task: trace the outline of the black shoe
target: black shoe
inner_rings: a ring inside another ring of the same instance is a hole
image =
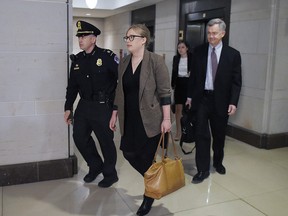
[[[142,203],[136,214],[139,216],[143,216],[148,214],[150,212],[152,205],[154,201],[154,199],[146,196],[144,194],[144,198]]]
[[[97,169],[93,169],[89,168],[89,171],[87,175],[85,176],[83,180],[87,183],[89,183],[95,180],[98,175],[102,172],[102,169],[98,169],[97,171]]]
[[[222,175],[225,175],[226,174],[226,170],[224,166],[221,164],[222,165],[215,166],[213,165],[216,171],[217,172]]]
[[[104,179],[99,182],[98,185],[99,187],[106,188],[110,187],[111,185],[115,183],[119,180],[117,176],[113,177],[104,177]]]
[[[204,172],[201,171],[199,172],[193,177],[192,182],[193,183],[195,184],[200,183],[205,179],[209,177],[210,173],[211,172],[207,171]]]

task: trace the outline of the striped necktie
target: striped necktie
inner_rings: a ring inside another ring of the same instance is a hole
[[[214,46],[211,53],[211,57],[212,71],[213,82],[214,84],[217,69],[218,65],[217,61],[217,57],[215,52],[215,48]]]

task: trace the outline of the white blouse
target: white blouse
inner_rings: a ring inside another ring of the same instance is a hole
[[[188,70],[188,58],[186,57],[182,58],[181,56],[178,67],[178,77],[189,77]]]

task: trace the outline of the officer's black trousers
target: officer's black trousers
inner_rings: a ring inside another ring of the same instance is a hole
[[[115,167],[117,158],[116,148],[113,140],[114,136],[113,132],[109,127],[109,122],[111,117],[112,109],[105,104],[101,104],[94,102],[89,102],[81,100],[78,105],[75,114],[73,129],[73,138],[76,145],[79,151],[87,163],[90,168],[98,170],[103,168],[103,173],[104,177],[113,177],[117,175]],[[103,161],[98,152],[94,141],[91,135],[92,131],[94,132],[97,138],[100,145],[101,150],[103,157]]]

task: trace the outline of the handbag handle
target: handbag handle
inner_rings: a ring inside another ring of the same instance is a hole
[[[157,148],[154,156],[153,163],[157,162],[156,161],[157,153],[162,142],[163,140],[163,145],[162,146],[164,147],[164,133],[161,133],[160,140],[159,140]],[[164,149],[163,147],[162,150],[162,161],[164,158]]]
[[[165,153],[164,152],[164,141],[165,133],[161,133],[161,136],[155,153],[154,157],[153,162],[156,162],[157,153],[161,144],[162,147],[162,153],[161,157],[163,161],[168,155],[168,151],[169,141],[169,135],[170,135],[173,146],[174,158],[177,159],[179,158],[177,152],[176,146],[174,141],[173,139],[172,132],[167,132],[169,133],[167,141],[167,147]]]
[[[173,137],[171,130],[169,133],[173,146],[174,157],[175,159],[179,159],[178,154],[175,143]],[[167,145],[166,152],[165,156],[167,156],[168,148],[169,144],[168,146],[169,142],[169,137],[168,135]],[[164,144],[164,139],[163,142]]]

